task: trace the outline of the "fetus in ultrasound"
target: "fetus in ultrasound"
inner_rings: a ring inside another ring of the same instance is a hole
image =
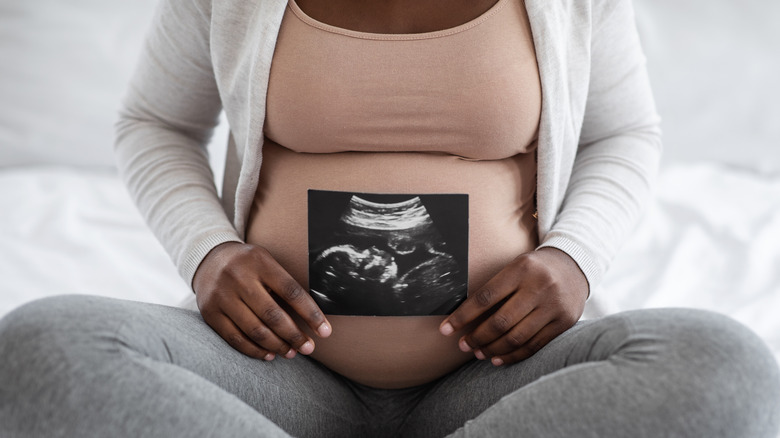
[[[348,201],[336,219],[329,222],[323,216],[328,213],[312,210],[318,205],[330,205],[325,201],[332,196],[334,200],[343,199],[344,192],[327,192],[310,190],[309,218],[310,222],[310,261],[309,284],[311,293],[324,312],[330,314],[391,316],[448,314],[465,298],[467,292],[467,195],[420,195],[397,201],[398,195],[380,195],[348,194]],[[428,204],[439,206],[440,218],[438,226],[423,201],[424,196]],[[448,226],[450,241],[460,239],[460,242],[448,242],[440,231],[439,226]],[[454,221],[452,214],[466,215]],[[379,202],[378,200],[393,198],[394,202]],[[321,219],[329,225],[316,224],[317,219]]]

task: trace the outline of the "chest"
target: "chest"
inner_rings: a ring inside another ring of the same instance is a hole
[[[483,14],[495,4],[498,0],[333,0],[329,1],[307,0],[297,0],[299,7],[308,15],[318,21],[337,27],[363,32],[391,34],[402,34],[430,32],[454,27],[472,20]]]
[[[383,152],[439,152],[472,159],[502,159],[531,150],[538,126],[541,106],[541,89],[529,23],[521,0],[501,0],[476,18],[455,26],[424,33],[408,34],[361,32],[322,22],[306,14],[297,1],[291,1],[282,21],[270,74],[264,129],[266,137],[291,150],[309,153],[331,153],[347,151]]]

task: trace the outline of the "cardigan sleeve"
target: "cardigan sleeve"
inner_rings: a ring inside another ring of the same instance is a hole
[[[159,4],[136,68],[125,96],[116,126],[115,155],[120,174],[130,194],[149,226],[173,260],[183,278],[190,284],[199,263],[214,246],[225,241],[240,241],[239,236],[221,206],[215,186],[206,148],[222,108],[211,61],[209,39],[211,0],[161,0]]]
[[[661,145],[660,119],[656,112],[646,68],[646,60],[640,44],[631,0],[594,1],[591,47],[590,80],[579,144],[568,186],[560,209],[551,229],[540,246],[557,247],[573,257],[585,274],[591,290],[598,285],[617,251],[637,222],[651,194],[660,159]]]

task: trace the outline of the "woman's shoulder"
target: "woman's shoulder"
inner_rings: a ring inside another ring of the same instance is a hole
[[[159,10],[165,13],[178,15],[181,20],[195,24],[210,23],[212,27],[216,24],[228,24],[239,25],[246,23],[267,20],[273,21],[274,15],[268,12],[284,10],[289,0],[160,0]]]
[[[268,14],[273,11],[283,11],[288,4],[288,0],[189,0],[206,5],[210,8],[212,14],[215,19],[226,19],[239,22],[244,21],[268,20],[274,17]]]
[[[552,14],[556,19],[573,23],[579,23],[597,26],[618,10],[632,7],[632,0],[524,0],[527,8],[530,12],[541,13],[544,15],[548,15]]]
[[[568,42],[577,45],[590,40],[605,29],[612,28],[628,31],[634,26],[634,13],[632,0],[524,0],[531,23],[535,30],[543,30],[547,36],[553,38],[555,44]]]

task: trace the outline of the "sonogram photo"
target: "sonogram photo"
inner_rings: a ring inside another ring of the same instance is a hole
[[[411,195],[377,194],[308,190],[309,255],[309,287],[312,295],[325,314],[391,316],[434,315],[448,314],[464,300],[467,294],[468,267],[468,194],[429,194]]]

